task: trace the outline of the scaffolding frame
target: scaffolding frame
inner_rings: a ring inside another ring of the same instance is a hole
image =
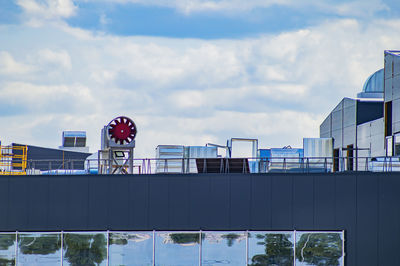
[[[0,175],[26,175],[27,159],[27,145],[21,145],[19,146],[0,146]]]

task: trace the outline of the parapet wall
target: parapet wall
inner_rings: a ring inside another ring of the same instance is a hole
[[[384,173],[351,172],[334,174],[199,174],[113,175],[51,176],[0,176],[0,231],[117,230],[323,230],[345,230],[346,265],[397,265],[400,259],[398,235],[400,231],[400,173]]]

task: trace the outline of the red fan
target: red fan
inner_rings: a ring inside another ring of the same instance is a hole
[[[112,139],[113,139],[115,143],[122,145],[131,143],[134,139],[137,133],[136,125],[135,124],[130,118],[122,116],[121,116],[112,120],[108,125],[108,134],[111,140]]]

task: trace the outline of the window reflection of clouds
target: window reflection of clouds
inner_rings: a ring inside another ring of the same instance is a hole
[[[247,260],[248,265],[297,265],[304,266],[321,265],[340,266],[344,265],[343,249],[344,241],[344,231],[323,232],[291,231],[192,231],[174,232],[160,231],[144,231],[130,232],[62,232],[0,233],[0,265],[65,265],[157,265],[168,266],[199,265],[201,260],[202,265],[245,265]]]
[[[164,266],[195,265],[199,263],[199,256],[200,252],[199,248],[199,244],[200,232],[156,232],[155,241],[155,265],[160,265]]]
[[[0,234],[0,265],[14,265],[15,263],[16,256],[15,255],[15,250],[16,234],[10,234],[4,233],[6,234]]]
[[[202,242],[202,265],[207,265],[207,266],[223,264],[230,265],[246,265],[246,232],[204,232],[205,236],[204,240]]]
[[[344,264],[343,259],[343,234],[336,232],[296,232],[296,265],[302,265],[300,266],[311,265],[318,265],[341,266]]]
[[[109,237],[109,265],[153,265],[153,232],[110,232]]]
[[[59,233],[54,234],[42,233],[24,233],[18,235],[18,265],[54,265],[61,264],[61,234]]]

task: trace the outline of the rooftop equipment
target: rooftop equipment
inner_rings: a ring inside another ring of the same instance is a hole
[[[0,146],[0,175],[26,175],[27,157],[27,146]]]
[[[133,160],[135,144],[135,138],[137,134],[137,128],[134,122],[129,118],[124,116],[120,116],[115,118],[102,129],[101,138],[101,149],[98,154],[99,167],[98,168],[99,173],[118,174],[133,174]]]
[[[302,172],[303,165],[302,163],[304,150],[300,148],[293,148],[289,145],[282,148],[260,149],[259,151],[260,165],[259,172],[263,173],[266,172],[285,172],[289,171],[294,172]]]
[[[305,161],[304,163],[308,164],[308,167],[316,171],[319,169],[325,171],[338,170],[339,164],[339,151],[337,150],[337,154],[334,154],[333,145],[333,138],[303,138],[303,144]],[[333,157],[333,162],[331,161]]]
[[[156,149],[156,173],[198,173],[197,160],[204,161],[200,159],[211,158],[217,158],[217,147],[213,146],[194,146],[172,145],[158,145]]]
[[[62,136],[62,146],[59,146],[59,149],[70,151],[85,152],[89,152],[89,147],[86,146],[86,139],[87,141],[86,132],[84,131],[63,131]]]

